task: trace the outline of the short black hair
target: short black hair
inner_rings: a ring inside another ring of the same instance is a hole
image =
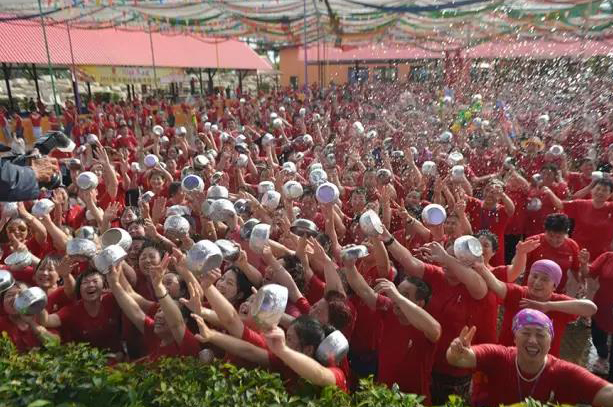
[[[496,253],[499,247],[499,244],[498,237],[490,231],[483,229],[485,230],[481,230],[474,234],[474,235],[478,240],[480,237],[484,237],[489,240],[492,247],[493,252]]]
[[[168,189],[168,196],[171,197],[177,194],[181,189],[181,183],[182,182],[174,181],[170,183]]]
[[[571,225],[570,220],[567,215],[560,213],[556,213],[552,214],[549,214],[546,218],[544,222],[544,227],[545,231],[548,231],[556,233],[568,233],[570,229]]]
[[[145,249],[150,248],[157,250],[161,259],[167,252],[167,251],[165,247],[158,243],[149,239],[144,239],[145,241],[138,254],[138,258],[140,258],[141,254],[143,253]]]
[[[613,192],[613,181],[609,180],[611,179],[604,178],[602,178],[595,181],[594,186],[601,186],[608,187],[610,192]]]
[[[321,323],[316,319],[306,314],[300,316],[293,321],[290,326],[294,326],[296,331],[297,336],[300,343],[301,347],[312,346],[315,352],[326,336],[326,331]]]
[[[81,295],[80,290],[82,283],[82,282],[86,277],[97,274],[101,276],[104,285],[106,281],[103,274],[96,269],[92,267],[90,267],[82,273],[76,278],[75,285],[75,290],[74,294],[76,299],[79,300],[81,299]]]
[[[423,280],[417,277],[405,275],[401,280],[400,283],[406,281],[412,284],[416,287],[416,300],[418,301],[423,300],[425,304],[423,305],[427,305],[430,300],[432,296],[432,290],[429,284]]]

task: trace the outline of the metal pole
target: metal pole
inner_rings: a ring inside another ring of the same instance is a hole
[[[11,111],[15,110],[14,109],[14,103],[11,90],[10,83],[10,68],[3,61],[2,65],[4,77],[8,95],[9,101],[9,106]]]
[[[303,40],[304,46],[304,72],[305,74],[304,76],[305,92],[308,86],[308,72],[307,65],[308,61],[307,52],[307,36],[306,15],[306,0],[304,0],[303,3],[303,7],[304,13],[303,18],[303,22],[304,42]]]
[[[77,111],[77,115],[81,113],[81,102],[79,92],[78,83],[74,58],[72,43],[71,38],[70,25],[66,21],[69,43],[70,51],[72,67],[71,72],[72,70],[72,75],[73,89]]]
[[[43,16],[42,9],[41,0],[38,0],[38,4],[41,21],[42,29],[44,40],[48,64],[49,74],[50,74],[52,87],[53,99],[54,108],[56,115],[60,116],[60,109],[57,103],[57,98],[56,94],[55,81],[53,70],[51,65],[50,54],[49,50],[45,24]]]
[[[151,25],[150,21],[148,21],[149,33],[150,45],[151,51],[151,55],[153,67],[154,83],[154,89],[158,90],[157,89],[157,77],[155,60],[153,43]]]
[[[199,68],[199,76],[200,94],[203,95],[204,95],[204,90],[202,78],[202,68]]]
[[[32,64],[32,68],[34,79],[37,96],[37,101],[41,99],[40,95],[40,91],[39,87],[38,78],[36,67],[36,65],[34,64]]]

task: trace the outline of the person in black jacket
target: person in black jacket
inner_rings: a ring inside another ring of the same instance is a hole
[[[49,182],[55,173],[59,172],[57,159],[48,157],[32,160],[31,166],[22,166],[16,165],[7,160],[0,160],[0,202],[12,202],[27,201],[37,199],[40,193],[39,183],[43,184]]]

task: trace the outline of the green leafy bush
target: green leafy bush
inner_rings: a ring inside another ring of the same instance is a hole
[[[391,389],[373,383],[372,379],[361,379],[359,389],[351,395],[332,387],[321,389],[306,383],[301,386],[297,394],[288,394],[278,374],[259,369],[249,370],[222,363],[207,365],[193,358],[164,359],[154,364],[122,364],[107,366],[105,353],[84,344],[48,344],[45,349],[19,355],[10,341],[4,336],[0,341],[0,406],[31,407],[80,407],[84,406],[127,407],[197,407],[204,406],[277,407],[421,407],[423,396],[401,393],[396,386]],[[460,398],[451,397],[447,406],[460,407],[466,406]],[[542,405],[531,403],[534,407]]]

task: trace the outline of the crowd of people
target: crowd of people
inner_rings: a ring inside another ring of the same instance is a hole
[[[279,372],[292,392],[303,378],[319,386],[332,385],[350,393],[359,378],[373,374],[377,382],[426,397],[426,403],[441,404],[454,393],[477,405],[513,404],[529,397],[542,401],[613,406],[613,388],[608,381],[558,357],[566,326],[580,319],[590,327],[600,375],[612,381],[610,335],[613,331],[613,180],[613,113],[609,78],[562,79],[555,87],[545,81],[504,87],[470,84],[454,91],[429,84],[365,83],[241,94],[233,100],[220,94],[172,106],[156,97],[88,105],[90,115],[66,114],[63,129],[76,146],[50,152],[62,165],[64,186],[42,193],[39,201],[3,204],[0,220],[2,268],[11,274],[0,279],[2,304],[0,325],[21,352],[41,346],[49,336],[108,349],[111,363],[178,356],[199,358],[205,364],[217,357],[245,367],[263,367]],[[97,260],[108,244],[103,237],[118,228],[123,255],[107,264]],[[269,324],[262,315],[263,294],[287,298],[285,309]],[[45,308],[34,313],[22,306],[29,287],[40,287],[47,297]],[[209,242],[218,242],[224,262],[207,268],[212,253]]]

